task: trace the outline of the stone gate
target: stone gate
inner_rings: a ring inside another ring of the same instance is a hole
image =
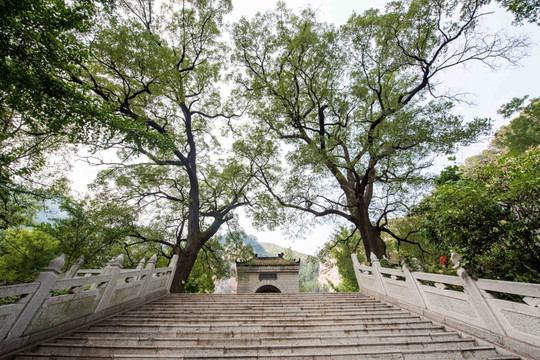
[[[279,254],[278,257],[257,257],[244,262],[236,262],[237,275],[238,279],[237,286],[237,294],[248,293],[266,293],[270,292],[277,293],[299,293],[299,288],[298,275],[300,264],[300,260],[288,260],[283,257],[283,254]]]

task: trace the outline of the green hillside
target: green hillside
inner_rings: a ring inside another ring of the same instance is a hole
[[[259,256],[276,256],[280,253],[286,253],[292,251],[293,258],[297,259],[301,259],[302,262],[307,261],[309,255],[302,253],[296,251],[289,248],[288,249],[275,244],[264,242],[258,242],[264,250],[264,253],[258,253]]]

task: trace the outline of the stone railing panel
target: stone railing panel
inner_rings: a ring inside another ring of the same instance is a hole
[[[527,283],[515,282],[496,280],[482,279],[478,279],[477,284],[480,289],[487,291],[512,294],[521,295],[529,297],[533,297],[540,298],[540,284],[531,284]]]
[[[483,321],[476,313],[470,299],[466,294],[462,292],[439,288],[435,286],[419,285],[420,290],[423,292],[423,296],[426,302],[427,308],[458,319],[472,325],[478,325],[479,322],[483,324]]]
[[[473,280],[461,265],[461,257],[454,253],[451,258],[458,276],[445,275],[410,271],[404,263],[402,269],[386,268],[381,267],[379,260],[372,254],[371,258],[372,266],[360,265],[355,254],[352,255],[353,265],[360,290],[384,300],[398,305],[437,321],[465,331],[530,358],[540,358],[540,284],[532,284],[483,279]],[[517,295],[516,301],[511,301],[507,294]]]
[[[93,314],[103,291],[102,289],[94,289],[75,294],[67,294],[48,298],[42,305],[26,329],[23,335],[27,335],[48,329]]]
[[[30,295],[34,293],[40,285],[37,283],[32,283],[28,284],[23,284],[10,286],[0,287],[0,299],[12,297],[20,297],[15,303],[0,306],[0,341],[2,341],[7,335],[12,326],[24,308],[31,297]]]
[[[406,274],[401,269],[387,268],[380,267],[379,272],[382,276],[381,278],[385,291],[388,296],[392,296],[396,298],[406,302],[410,302],[412,297],[414,300],[414,295],[412,294],[408,285],[405,281]]]
[[[19,297],[15,302],[0,306],[0,357],[13,352],[22,347],[30,345],[116,313],[138,305],[168,293],[178,259],[177,255],[173,256],[170,266],[165,268],[154,268],[158,258],[155,255],[149,259],[147,266],[143,269],[144,259],[136,269],[122,269],[123,255],[111,260],[104,269],[79,269],[82,264],[82,260],[63,275],[60,270],[64,264],[63,255],[51,262],[38,277],[35,283],[0,287],[0,298]],[[75,277],[69,279],[74,273]]]
[[[410,299],[415,297],[410,290],[408,284],[404,280],[400,280],[388,278],[383,278],[382,280],[388,296],[392,296],[405,302],[410,302]]]
[[[418,281],[429,281],[435,283],[439,283],[458,286],[462,287],[464,285],[461,281],[457,276],[453,276],[440,274],[436,274],[420,272],[412,272],[413,277]]]
[[[101,286],[109,281],[111,275],[97,275],[99,276],[74,278],[58,280],[53,287],[54,290],[67,289],[73,289],[80,288],[80,291],[84,291],[87,290],[94,285],[97,287]]]
[[[487,299],[497,318],[503,326],[504,329],[507,335],[535,345],[540,347],[540,308],[520,303],[498,299]]]

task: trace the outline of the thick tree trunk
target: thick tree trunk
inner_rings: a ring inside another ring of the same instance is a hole
[[[197,258],[198,253],[200,249],[198,246],[191,246],[187,245],[185,249],[182,249],[178,255],[179,255],[177,266],[170,289],[171,293],[182,293],[186,284],[192,269]]]
[[[374,253],[380,260],[386,253],[386,245],[382,239],[378,230],[370,221],[368,207],[361,201],[359,205],[354,208],[355,210],[351,212],[354,222],[360,233],[363,243],[367,259],[369,262],[371,253]]]
[[[186,126],[185,131],[189,148],[187,159],[186,169],[190,184],[189,199],[188,228],[188,233],[186,247],[180,251],[177,268],[174,275],[172,284],[170,289],[171,293],[179,293],[183,291],[198,254],[203,244],[200,238],[201,231],[200,228],[200,217],[199,213],[200,209],[199,186],[197,172],[197,158],[196,145],[191,126],[191,112],[184,102],[180,104],[184,115]]]

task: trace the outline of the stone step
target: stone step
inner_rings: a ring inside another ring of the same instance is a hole
[[[418,320],[419,317],[403,315],[404,316],[370,317],[362,318],[358,317],[352,318],[335,318],[331,319],[317,318],[293,319],[255,319],[257,318],[239,320],[231,319],[202,320],[192,319],[166,319],[144,318],[137,318],[139,317],[116,319],[118,318],[108,319],[103,321],[103,325],[113,326],[119,324],[126,325],[133,324],[141,326],[146,325],[160,327],[167,324],[178,326],[194,325],[204,327],[204,326],[213,327],[219,326],[234,327],[246,326],[246,325],[295,327],[316,326],[322,327],[329,326],[343,326],[366,325],[373,324],[382,325],[388,322],[407,324],[414,320]]]
[[[94,329],[112,331],[134,331],[147,329],[149,331],[174,331],[179,334],[190,332],[212,331],[227,332],[239,332],[243,331],[256,332],[295,331],[326,331],[330,332],[341,331],[347,332],[356,331],[361,331],[373,329],[411,329],[424,328],[434,326],[431,322],[418,319],[404,322],[388,321],[382,321],[360,324],[355,322],[351,324],[337,324],[333,323],[325,324],[223,324],[183,324],[173,323],[167,324],[129,323],[109,322],[106,320],[90,327],[90,329]]]
[[[396,350],[375,353],[371,352],[341,352],[337,353],[320,355],[296,353],[292,354],[280,354],[278,359],[305,360],[368,360],[372,359],[389,360],[460,360],[467,359],[490,360],[520,360],[520,357],[514,357],[502,356],[495,354],[493,348],[489,347],[477,347],[469,349],[459,348],[454,349],[448,348],[442,355],[440,351],[409,350],[402,351]],[[271,354],[245,355],[230,354],[217,356],[207,355],[150,355],[140,355],[115,353],[113,358],[109,355],[77,355],[73,354],[67,355],[57,355],[49,353],[35,354],[37,353],[22,353],[17,356],[16,360],[46,360],[75,359],[96,360],[109,359],[114,358],[116,360],[138,360],[142,359],[151,360],[205,360],[230,359],[241,360],[276,359],[277,355]]]
[[[329,316],[336,316],[379,315],[405,313],[399,309],[379,309],[365,310],[361,309],[339,310],[328,309],[324,310],[299,310],[295,309],[282,311],[273,309],[264,311],[260,310],[247,309],[243,311],[237,309],[229,311],[225,309],[217,311],[214,309],[206,311],[191,311],[187,310],[179,312],[167,310],[156,310],[152,311],[148,310],[139,309],[125,312],[123,316],[146,316],[151,313],[154,317],[167,318],[173,317],[178,318],[194,317],[203,318],[211,318],[227,316],[232,318],[252,316],[256,316],[260,318],[265,317],[270,317],[274,318],[283,317],[299,317],[314,316],[318,317]]]
[[[300,312],[286,315],[275,314],[264,316],[257,314],[230,314],[224,313],[211,316],[200,314],[185,314],[179,315],[172,313],[152,313],[150,318],[148,313],[131,312],[116,316],[109,321],[120,321],[125,322],[129,321],[158,322],[166,322],[191,323],[195,321],[200,323],[209,322],[215,323],[227,321],[234,322],[249,323],[258,322],[262,324],[267,323],[284,322],[282,321],[293,322],[318,321],[325,322],[371,321],[381,319],[413,319],[418,317],[402,311],[397,310],[389,312],[359,313],[350,312],[342,314],[334,314],[304,313]]]
[[[320,304],[308,304],[283,306],[269,305],[245,304],[246,305],[234,304],[226,304],[216,303],[214,304],[149,304],[139,307],[138,310],[145,311],[158,311],[163,310],[183,312],[188,311],[200,311],[209,310],[216,311],[220,310],[235,311],[247,310],[254,311],[286,311],[311,310],[322,311],[327,309],[332,310],[344,311],[357,309],[363,311],[382,310],[395,308],[391,306],[383,304],[366,304],[362,305],[342,304],[330,304],[326,305]]]
[[[265,295],[261,294],[238,295],[230,294],[225,295],[213,294],[208,295],[204,294],[178,294],[155,300],[154,303],[200,303],[224,303],[247,304],[257,303],[266,304],[296,304],[301,303],[305,304],[314,303],[347,303],[360,304],[381,303],[372,298],[354,293],[348,293],[345,295],[340,294],[327,296],[323,295],[315,296],[306,296],[303,294],[297,295],[287,294],[269,294]],[[220,295],[215,297],[213,295]]]
[[[396,324],[395,326],[367,327],[338,327],[320,329],[300,328],[291,327],[281,330],[275,327],[245,326],[238,328],[213,327],[204,329],[199,327],[195,329],[191,327],[184,328],[171,326],[167,329],[163,329],[156,331],[154,327],[143,327],[134,325],[125,327],[103,328],[105,327],[93,326],[92,328],[75,332],[72,336],[83,337],[103,338],[126,337],[148,337],[152,336],[156,338],[162,337],[167,338],[173,337],[180,338],[187,338],[197,333],[197,338],[204,339],[210,339],[218,336],[222,338],[238,338],[260,336],[285,337],[300,336],[309,336],[316,337],[325,336],[330,333],[336,336],[349,337],[358,336],[375,335],[390,336],[394,334],[398,335],[436,333],[440,333],[444,331],[443,326],[435,326],[430,323],[425,322],[418,324]]]
[[[356,304],[348,302],[334,303],[320,303],[316,302],[310,303],[295,302],[287,303],[258,303],[254,302],[246,303],[225,303],[227,302],[219,303],[195,303],[183,302],[181,303],[156,303],[148,304],[140,309],[149,309],[150,310],[156,308],[176,310],[182,310],[187,308],[187,307],[195,309],[240,309],[244,308],[259,309],[297,309],[301,308],[308,309],[365,309],[388,308],[393,308],[390,305],[378,303],[368,303]]]
[[[474,340],[460,339],[456,340],[433,340],[429,342],[403,341],[390,344],[365,344],[361,343],[339,344],[310,344],[306,345],[298,344],[276,345],[243,345],[211,346],[204,344],[192,346],[170,345],[164,345],[160,347],[153,345],[139,345],[135,347],[123,344],[105,345],[94,344],[90,345],[55,343],[44,343],[40,345],[38,353],[44,353],[58,355],[108,355],[112,354],[155,355],[175,355],[180,354],[192,356],[252,355],[273,355],[277,357],[288,354],[292,355],[296,353],[319,355],[328,355],[342,352],[351,353],[355,352],[362,353],[369,353],[390,352],[397,348],[401,352],[409,350],[422,351],[437,351],[444,353],[448,350],[465,349],[472,349],[476,348],[487,351],[491,350],[491,356],[497,355],[493,347],[482,347],[475,344]]]
[[[183,346],[204,345],[210,346],[241,345],[282,345],[286,344],[305,345],[334,345],[357,344],[385,344],[390,345],[395,343],[410,342],[422,342],[454,340],[461,340],[459,334],[455,332],[425,332],[416,334],[387,334],[367,335],[352,337],[345,337],[335,334],[327,335],[305,335],[301,336],[291,333],[282,336],[274,334],[250,334],[253,336],[224,336],[218,333],[213,333],[212,336],[202,337],[198,334],[179,338],[172,336],[167,337],[151,335],[143,336],[139,334],[132,336],[115,337],[69,336],[59,338],[55,343],[85,345],[114,345],[118,343],[132,347],[142,345],[159,347],[158,348],[177,345]]]
[[[162,359],[341,359],[345,360],[366,359],[463,359],[514,360],[520,358],[500,356],[492,346],[480,346],[472,339],[462,338],[455,332],[450,332],[403,310],[358,293],[341,294],[327,294],[225,294],[221,295],[197,294],[177,294],[164,297],[119,315],[114,316],[68,335],[41,344],[34,349],[17,355],[15,359]]]

